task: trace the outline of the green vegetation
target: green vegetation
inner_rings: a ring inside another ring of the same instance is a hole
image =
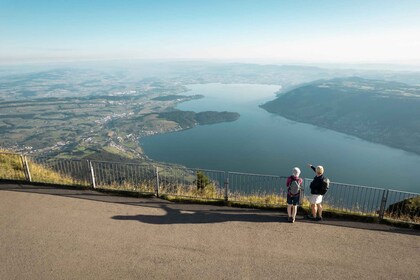
[[[188,91],[187,85],[201,83],[252,83],[281,85],[282,92],[292,89],[300,90],[303,83],[310,83],[315,80],[358,75],[366,78],[401,81],[410,84],[418,84],[420,74],[416,72],[369,71],[349,69],[326,69],[317,67],[290,65],[264,65],[231,63],[176,62],[172,63],[134,63],[130,67],[108,66],[101,68],[97,66],[87,67],[53,69],[49,66],[37,68],[33,71],[14,69],[11,75],[1,75],[0,80],[0,135],[2,139],[1,147],[20,152],[29,152],[63,158],[82,158],[104,153],[116,154],[116,158],[124,157],[134,159],[147,160],[138,142],[143,137],[192,127],[197,124],[201,125],[236,120],[240,115],[230,112],[172,113],[167,115],[163,114],[173,111],[177,103],[201,97],[201,95],[189,96],[182,94]],[[385,98],[373,99],[361,105],[359,109],[370,107],[375,111],[370,119],[363,118],[363,113],[358,114],[356,98],[348,109],[345,105],[342,117],[335,119],[337,111],[330,116],[316,117],[328,108],[307,107],[303,104],[298,104],[297,117],[289,110],[267,105],[268,110],[299,121],[310,122],[367,139],[413,151],[418,151],[418,122],[397,118],[393,122],[389,116],[395,113],[417,117],[411,91],[415,87],[396,83],[375,81],[376,92],[385,92],[390,89],[397,93],[409,93],[404,97],[411,98],[410,102],[393,107],[385,106],[383,112],[388,114],[389,127],[373,121],[378,109],[371,104],[387,102]],[[307,91],[326,89],[325,84],[319,86],[308,84]],[[403,122],[405,129],[398,131],[392,127]],[[355,89],[354,83],[367,84],[363,81],[351,81],[350,88]],[[364,91],[369,90],[369,85],[356,89]],[[409,130],[415,133],[414,137],[406,137]],[[331,105],[339,100],[327,98]],[[348,87],[348,81],[344,81],[340,87]],[[335,80],[326,86],[334,88],[331,84],[340,82]],[[347,104],[344,98],[339,105]],[[4,68],[4,74],[11,69]],[[306,105],[312,102],[309,98]]]
[[[214,185],[210,183],[205,187],[201,189],[197,189],[197,186],[192,184],[182,185],[178,185],[175,189],[164,185],[160,188],[159,192],[166,197],[171,197],[173,196],[189,198],[196,198],[202,200],[204,199],[209,200],[223,200],[224,196],[223,194],[223,190],[217,189]]]
[[[20,155],[10,154],[6,152],[8,151],[0,150],[0,178],[2,179],[21,180],[25,180],[25,174],[23,168],[23,164]]]
[[[186,98],[191,99],[199,99],[205,97],[202,95],[187,96],[183,95],[166,95],[162,96],[159,96],[152,99],[152,100],[159,101],[170,101],[186,99]]]
[[[408,219],[413,221],[417,223],[420,223],[420,196],[410,198],[390,205],[386,210],[385,212],[385,216],[392,219]]]
[[[197,113],[190,111],[173,111],[171,112],[165,112],[159,114],[159,118],[161,118],[178,123],[183,129],[193,127],[197,124],[203,125],[208,124],[212,124],[222,122],[229,122],[234,121],[238,119],[240,115],[237,113],[229,112],[223,111],[225,112],[219,112],[209,111]]]
[[[390,82],[357,78],[343,78],[324,81],[319,81],[302,86],[280,95],[274,100],[261,106],[268,111],[280,115],[292,120],[311,124],[356,136],[369,141],[379,143],[413,152],[420,154],[420,87],[394,82]]]
[[[32,182],[38,182],[52,184],[66,185],[75,186],[83,186],[87,187],[91,184],[88,181],[80,180],[66,174],[60,173],[54,170],[50,169],[38,164],[32,162],[28,162],[32,180]]]
[[[202,171],[198,171],[196,175],[196,180],[194,181],[197,187],[197,190],[203,190],[207,187],[211,185],[211,181],[210,180]]]
[[[2,139],[1,147],[21,152],[28,152],[62,158],[89,158],[98,155],[114,155],[114,161],[122,158],[148,161],[140,146],[139,141],[142,137],[193,127],[197,124],[208,124],[238,119],[239,114],[224,112],[205,112],[201,113],[173,111],[177,103],[203,97],[199,95],[190,96],[174,94],[166,95],[170,93],[186,92],[185,87],[171,83],[160,83],[150,82],[131,90],[100,95],[90,95],[78,97],[71,96],[63,97],[41,97],[34,99],[0,101],[0,135]]]
[[[30,171],[32,182],[38,182],[55,184],[66,185],[70,185],[89,186],[89,182],[78,180],[68,175],[57,172],[52,169],[28,160],[29,171]],[[26,180],[22,159],[19,155],[6,153],[0,150],[0,179],[21,180]]]
[[[260,209],[285,210],[286,202],[285,198],[280,195],[270,194],[251,194],[229,193],[229,202],[224,201],[224,192],[223,188],[219,188],[203,172],[199,171],[195,174],[195,177],[187,177],[185,183],[176,180],[175,184],[170,183],[169,177],[181,171],[172,169],[165,171],[163,167],[163,178],[159,192],[159,196],[164,199],[178,202],[201,203],[220,205],[228,205],[236,207],[250,207]],[[123,195],[147,197],[153,195],[155,186],[155,179],[144,180],[139,183],[122,179],[130,175],[118,173],[120,180],[116,181],[104,178],[109,183],[97,185],[97,190]],[[386,210],[384,222],[394,225],[407,227],[409,224],[402,222],[419,223],[420,209],[420,198],[416,197],[393,204]],[[34,182],[71,186],[90,187],[90,182],[76,179],[69,175],[57,172],[53,169],[29,160],[30,171]],[[21,159],[19,155],[2,152],[0,155],[0,179],[26,180]],[[325,217],[333,217],[343,219],[348,219],[366,221],[377,221],[376,213],[367,214],[355,211],[355,212],[344,211],[331,207],[327,204],[323,204]],[[302,205],[299,209],[300,214],[310,214],[310,209],[308,201],[304,200]]]
[[[221,122],[231,122],[236,120],[240,117],[240,113],[228,112],[224,111],[222,112],[208,111],[204,111],[206,112],[201,112],[196,114],[196,118],[197,122],[201,125],[209,124],[213,124]]]
[[[122,184],[116,182],[110,183],[111,184],[97,186],[97,189],[109,190],[116,191],[127,191],[144,194],[150,193],[148,194],[154,194],[154,183],[152,182],[144,182],[140,184],[134,184],[129,182],[125,182]]]

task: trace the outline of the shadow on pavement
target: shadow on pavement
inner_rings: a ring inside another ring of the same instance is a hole
[[[142,198],[128,197],[98,192],[87,189],[79,189],[63,186],[53,186],[5,183],[0,181],[0,191],[10,191],[32,193],[59,196],[71,198],[103,202],[162,209],[167,213],[164,215],[141,215],[127,216],[121,215],[113,216],[112,219],[124,221],[137,221],[150,224],[193,224],[218,223],[235,221],[242,222],[287,223],[287,216],[285,212],[271,211],[267,211],[245,208],[234,208],[228,207],[197,204],[188,204],[174,203],[153,197],[149,198]],[[316,223],[322,225],[343,227],[403,234],[414,235],[420,236],[420,231],[411,229],[400,228],[382,224],[374,223],[359,222],[348,220],[327,219],[321,222],[313,221],[297,217],[296,223]]]
[[[194,209],[188,210],[178,209],[172,206],[176,206],[182,209],[182,206],[171,204],[167,205],[161,204],[161,209],[166,211],[166,215],[142,215],[142,214],[131,216],[120,215],[112,217],[112,219],[126,221],[137,221],[150,224],[195,224],[216,223],[237,221],[242,222],[263,222],[288,223],[286,214],[284,213],[272,212],[257,210],[257,212],[251,212],[238,210],[236,211],[228,212],[223,209],[214,211],[215,210],[200,210]],[[420,236],[420,231],[409,229],[394,227],[382,224],[361,222],[350,221],[333,219],[320,222],[306,219],[300,216],[296,218],[296,224],[301,223],[306,224],[313,223],[322,225],[360,229],[412,235]]]
[[[224,209],[220,210],[197,210],[199,209],[183,210],[179,209],[162,204],[160,208],[166,211],[166,215],[143,215],[125,216],[121,215],[112,217],[112,219],[119,220],[132,220],[150,224],[193,224],[212,223],[231,222],[235,221],[244,222],[276,222],[274,223],[283,222],[287,222],[287,217],[283,214],[280,216],[271,212],[270,215],[261,211],[257,212],[240,211],[240,210],[235,213],[224,211]]]
[[[315,221],[303,218],[297,222],[308,223],[314,223],[329,226],[343,227],[350,228],[367,230],[374,231],[378,231],[392,233],[406,234],[411,235],[420,236],[420,231],[415,229],[405,228],[396,227],[384,224],[379,223],[363,222],[348,220],[341,220],[332,218],[330,219],[325,219],[322,221]]]

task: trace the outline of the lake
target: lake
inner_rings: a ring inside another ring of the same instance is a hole
[[[420,169],[420,155],[366,141],[355,137],[307,124],[295,122],[270,113],[258,106],[275,98],[275,93],[281,87],[277,85],[234,84],[199,84],[189,86],[191,95],[200,94],[206,98],[181,103],[177,109],[195,111],[229,111],[241,113],[240,118],[234,122],[200,126],[182,131],[152,136],[141,139],[141,144],[147,156],[153,160],[181,164],[186,167],[289,176],[293,167],[298,166],[302,171],[301,177],[313,178],[314,173],[306,164],[323,165],[325,169],[325,175],[335,182],[386,188],[416,192],[420,192],[420,181],[417,175]]]

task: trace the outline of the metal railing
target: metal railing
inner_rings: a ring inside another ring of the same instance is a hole
[[[209,199],[223,199],[225,195],[224,187],[225,189],[225,172],[216,170],[196,169],[190,169],[181,167],[167,166],[157,166],[158,174],[158,192],[162,194],[187,197],[197,197]]]
[[[287,195],[285,187],[287,177],[283,177],[274,175],[268,175],[233,172],[228,172],[228,177],[229,187],[228,196],[231,201],[255,204],[277,205],[281,204],[285,204]]]
[[[323,198],[323,203],[326,207],[324,208],[330,208],[345,212],[357,213],[369,215],[379,215],[381,204],[381,200],[385,191],[384,189],[363,186],[353,185],[331,182],[329,190]]]
[[[287,177],[283,176],[221,171],[217,170],[193,169],[178,166],[144,163],[128,163],[51,158],[45,157],[26,156],[18,154],[0,152],[0,179],[5,179],[65,185],[75,185],[94,188],[124,190],[154,194],[158,196],[162,194],[167,195],[222,200],[249,204],[268,205],[285,205],[287,196],[286,183]],[[420,223],[420,194],[386,189],[331,182],[329,190],[323,198],[324,209],[330,209],[341,212],[401,220]],[[304,179],[304,188],[301,195],[301,204],[308,205],[306,198],[310,192],[308,187],[313,179]]]
[[[420,194],[408,192],[399,191],[395,190],[385,190],[382,211],[380,214],[384,217],[390,218],[398,220],[406,220],[413,221],[420,224]]]
[[[31,177],[30,182],[49,183],[63,185],[71,185],[88,186],[90,185],[90,181],[88,169],[88,161],[84,160],[64,159],[57,159],[45,157],[37,157],[31,156],[29,157],[25,157],[28,168],[28,172]]]
[[[145,165],[129,163],[94,161],[89,161],[91,169],[90,168],[91,181],[94,188],[137,191],[144,193],[155,193],[155,169],[150,165]]]
[[[25,180],[27,179],[26,172],[25,158],[23,155],[3,152],[0,152],[0,171],[1,177],[2,179],[17,180]]]

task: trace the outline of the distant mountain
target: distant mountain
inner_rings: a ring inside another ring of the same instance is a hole
[[[397,82],[378,80],[370,80],[357,77],[315,81],[279,95],[276,99],[260,106],[268,111],[298,122],[308,123],[359,137],[366,140],[413,152],[420,154],[420,87]]]
[[[144,94],[162,87],[172,85],[173,90],[171,94],[183,93],[187,90],[185,86],[189,84],[220,83],[233,84],[261,84],[280,85],[283,93],[301,84],[321,79],[330,79],[338,77],[348,77],[357,76],[372,79],[403,82],[412,85],[420,86],[420,71],[404,71],[352,69],[337,65],[332,65],[328,68],[303,65],[284,65],[243,63],[189,62],[144,62],[118,63],[109,65],[97,63],[82,65],[71,63],[65,66],[56,68],[47,65],[43,71],[39,67],[21,68],[0,68],[0,100],[23,100],[50,97],[67,97],[98,96],[134,94]]]

